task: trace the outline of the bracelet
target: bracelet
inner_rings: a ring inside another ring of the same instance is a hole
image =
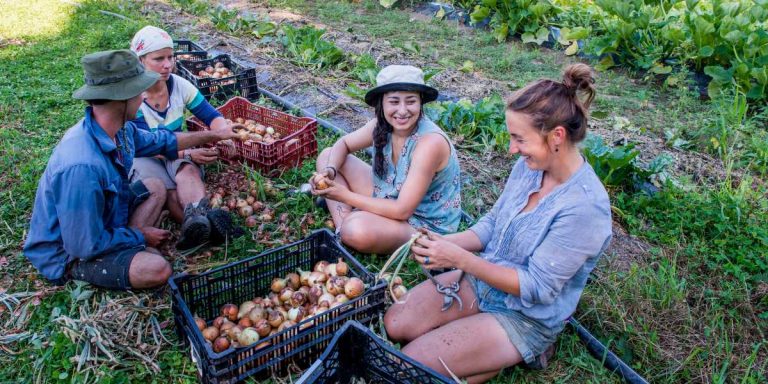
[[[333,176],[329,179],[334,180],[337,174],[337,169],[333,166],[326,166],[325,169],[329,169],[333,170]]]

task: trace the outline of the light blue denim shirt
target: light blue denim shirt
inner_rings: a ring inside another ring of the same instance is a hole
[[[39,182],[28,235],[24,249],[25,254],[42,275],[51,280],[56,280],[63,276],[67,263],[75,259],[89,260],[103,254],[144,245],[145,241],[141,231],[128,227],[129,207],[128,170],[132,167],[134,156],[150,156],[161,154],[172,159],[177,158],[177,141],[174,134],[164,129],[153,133],[137,128],[134,123],[128,122],[118,131],[115,143],[91,116],[91,107],[87,107],[85,118],[69,129],[55,149]]]
[[[561,329],[564,321],[574,312],[589,276],[599,257],[609,244],[612,234],[612,226],[610,204],[607,192],[587,161],[567,181],[542,198],[530,212],[522,212],[531,194],[540,190],[543,172],[529,169],[521,157],[514,165],[503,192],[490,212],[470,229],[478,236],[484,246],[481,257],[496,264],[516,268],[520,284],[520,297],[505,293],[478,279],[477,286],[481,310],[488,312],[517,311],[551,329]]]

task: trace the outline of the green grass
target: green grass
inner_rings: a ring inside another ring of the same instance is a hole
[[[633,233],[655,244],[647,258],[626,268],[616,268],[610,254],[602,260],[580,304],[576,317],[651,382],[765,382],[768,369],[768,343],[764,332],[768,327],[768,305],[759,263],[767,248],[765,186],[757,182],[741,184],[722,181],[717,185],[672,187],[652,198],[626,193],[612,196],[616,216]],[[31,2],[23,9],[3,3],[6,12],[0,19],[0,39],[21,39],[24,44],[0,47],[0,62],[6,64],[0,82],[0,206],[0,255],[11,264],[0,268],[0,300],[3,293],[42,292],[41,301],[22,301],[30,316],[0,312],[0,347],[21,353],[13,356],[0,351],[0,382],[32,382],[39,377],[51,382],[196,382],[195,371],[188,354],[169,327],[163,331],[173,344],[164,344],[155,359],[162,373],[153,372],[138,357],[119,352],[119,362],[89,362],[86,370],[77,371],[77,357],[83,353],[84,342],[73,342],[56,319],[62,315],[78,319],[82,310],[93,312],[112,301],[130,299],[132,294],[98,291],[89,298],[78,299],[83,289],[74,283],[55,291],[44,285],[20,251],[27,227],[37,183],[52,150],[64,131],[82,117],[84,105],[69,96],[83,83],[79,57],[93,51],[126,47],[134,32],[147,23],[160,23],[140,12],[140,6],[127,2],[91,1],[79,7],[55,0]],[[303,2],[290,0],[271,2],[317,18],[333,28],[388,41],[396,46],[419,45],[418,55],[438,65],[458,67],[469,57],[484,77],[513,82],[515,88],[542,76],[557,78],[562,65],[560,55],[512,44],[499,45],[486,33],[467,34],[448,22],[412,21],[405,11],[382,11],[370,1],[357,5],[340,2]],[[712,104],[701,103],[683,90],[665,90],[630,79],[618,71],[601,72],[602,93],[613,96],[599,99],[597,110],[628,117],[637,126],[647,126],[649,134],[659,134],[668,129],[678,129],[689,139],[704,143],[719,130]],[[568,327],[559,340],[553,366],[542,372],[513,368],[505,371],[494,383],[595,383],[620,382],[591,357]],[[281,191],[269,201],[294,217],[307,212],[324,217],[306,196],[289,196],[286,192],[308,178],[314,165],[310,162],[272,181]],[[464,194],[465,208],[476,217],[488,209],[506,177],[493,169],[486,184],[469,185]],[[267,247],[245,236],[231,243],[228,252],[216,252],[206,269],[258,253]],[[162,291],[139,294],[160,322],[171,319],[167,293]],[[765,121],[760,112],[742,127],[726,126],[742,130]],[[24,340],[6,344],[1,337],[23,333]],[[49,16],[29,24],[31,17],[7,17],[24,13]],[[381,260],[370,256],[361,258],[374,271]],[[413,267],[404,276],[413,284],[420,279]],[[126,15],[131,21],[99,13],[99,9]],[[191,266],[181,258],[174,263],[177,271]],[[729,263],[751,269],[725,271]],[[323,137],[321,147],[329,145],[333,137]],[[700,126],[710,126],[713,133],[701,133]],[[248,172],[251,179],[262,180],[258,174]],[[212,176],[222,168],[210,167]],[[483,197],[484,208],[475,202]],[[753,146],[762,149],[759,139]]]

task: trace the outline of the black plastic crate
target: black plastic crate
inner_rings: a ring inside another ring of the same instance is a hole
[[[303,240],[197,275],[184,275],[172,277],[169,282],[173,298],[172,308],[178,333],[181,339],[189,343],[193,360],[197,365],[202,381],[206,383],[237,383],[249,377],[261,379],[275,375],[282,376],[289,372],[297,372],[308,367],[323,351],[339,328],[348,320],[356,320],[366,324],[383,313],[386,299],[386,282],[380,281],[376,285],[375,276],[341,246],[330,231],[323,229],[314,232]],[[363,295],[314,317],[304,320],[295,326],[260,340],[257,344],[216,353],[205,341],[192,316],[197,315],[209,323],[218,315],[222,305],[228,303],[238,304],[269,292],[272,279],[300,269],[309,271],[317,261],[324,260],[335,262],[342,257],[349,266],[349,275],[361,278],[368,287]],[[313,322],[313,326],[305,328],[307,322]],[[270,343],[262,348],[262,342]]]
[[[177,69],[180,75],[194,84],[200,91],[206,99],[217,98],[222,100],[226,100],[234,96],[241,96],[253,101],[258,100],[258,94],[257,76],[255,68],[249,68],[236,63],[226,54],[222,54],[212,58],[203,60],[177,60]],[[230,71],[233,75],[220,78],[205,78],[197,76],[199,72],[209,66],[214,67],[219,62],[224,64]]]
[[[194,61],[207,59],[208,57],[207,51],[202,47],[196,43],[190,40],[174,40],[174,55],[177,60],[190,60]]]
[[[415,384],[432,383],[453,384],[455,382],[405,355],[374,334],[370,329],[355,321],[349,321],[338,331],[322,355],[298,380],[296,384],[323,384],[328,383],[351,384],[363,381],[368,384],[389,383],[411,383]]]

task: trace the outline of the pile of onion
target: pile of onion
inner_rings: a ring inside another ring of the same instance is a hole
[[[363,281],[356,277],[349,277],[349,266],[340,257],[336,263],[321,261],[315,264],[311,272],[298,270],[283,277],[276,277],[271,281],[270,291],[267,295],[243,302],[239,306],[230,303],[222,306],[219,315],[210,324],[196,316],[195,321],[203,336],[212,346],[213,350],[218,353],[228,349],[252,345],[269,336],[290,327],[295,326],[302,322],[301,330],[315,325],[313,321],[305,321],[363,295],[365,288]],[[266,346],[267,342],[262,342],[258,348]]]

